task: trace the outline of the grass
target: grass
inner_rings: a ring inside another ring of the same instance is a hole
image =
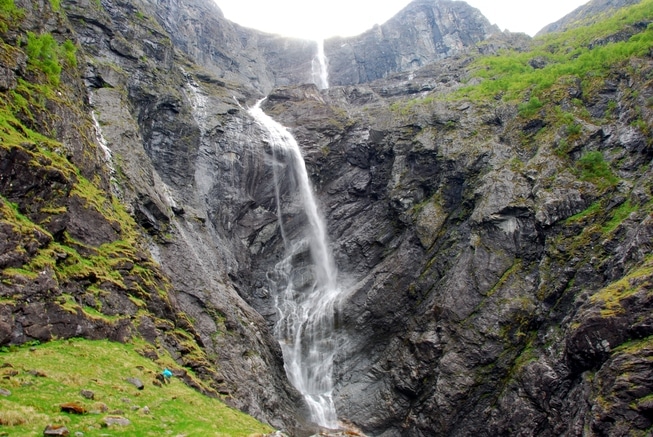
[[[584,210],[566,219],[565,223],[567,224],[581,221],[585,218],[593,215],[596,213],[601,211],[601,206],[602,206],[600,202],[595,202]]]
[[[638,210],[638,206],[628,200],[615,209],[611,218],[603,227],[603,231],[607,233],[614,231],[625,219],[629,217],[631,213]]]
[[[524,52],[513,50],[506,50],[497,55],[478,58],[474,63],[472,76],[484,80],[480,84],[464,88],[458,92],[459,96],[475,99],[486,99],[500,94],[505,101],[520,100],[526,92],[539,99],[547,100],[547,91],[562,77],[568,76],[580,78],[585,89],[596,79],[601,79],[612,67],[634,56],[646,56],[653,42],[653,25],[633,36],[629,40],[602,45],[592,45],[593,42],[618,32],[625,27],[643,21],[650,20],[653,15],[653,0],[643,0],[640,4],[619,10],[612,16],[597,23],[572,29],[565,32],[547,35],[535,39],[532,50]],[[529,63],[535,57],[547,59],[547,66],[539,69],[532,68]]]
[[[167,367],[175,370],[176,366],[169,356],[155,362],[148,360],[137,353],[138,344],[129,344],[73,339],[62,341],[55,341],[30,347],[13,347],[0,353],[0,365],[8,366],[0,369],[0,387],[11,391],[11,395],[0,397],[0,430],[14,436],[41,436],[47,424],[64,424],[72,434],[79,431],[87,437],[120,435],[125,436],[250,436],[272,432],[271,428],[215,399],[204,396],[173,377],[169,384],[158,387],[152,384],[156,374]],[[131,424],[125,427],[102,427],[104,417],[113,413],[129,419]],[[60,403],[76,402],[82,405],[89,413],[80,415],[60,412]],[[125,380],[134,376],[144,382],[145,388],[140,391]],[[91,390],[96,396],[90,401],[80,395],[80,390]],[[144,409],[147,405],[149,414]]]
[[[531,117],[537,113],[537,112],[543,105],[542,101],[537,97],[534,96],[527,102],[519,105],[518,109],[521,116],[527,118]]]
[[[546,35],[534,39],[529,50],[523,51],[506,49],[494,55],[475,57],[469,68],[469,79],[474,85],[464,86],[445,96],[440,96],[436,93],[392,104],[389,109],[398,116],[406,118],[419,111],[427,111],[432,102],[468,100],[479,102],[492,102],[496,100],[516,104],[521,118],[544,117],[551,128],[560,127],[567,137],[560,139],[559,156],[566,157],[568,149],[573,142],[581,137],[583,129],[578,119],[588,120],[592,118],[585,107],[585,103],[577,98],[570,100],[569,89],[578,87],[584,99],[596,93],[616,70],[637,68],[630,64],[633,58],[647,59],[653,42],[653,24],[624,41],[596,43],[642,22],[650,22],[653,18],[653,0],[644,0],[637,5],[621,9],[603,20],[563,32]],[[645,121],[641,118],[631,123],[645,134],[650,133]],[[546,59],[546,65],[542,68],[531,67],[531,61],[535,58]],[[573,114],[562,111],[560,106],[565,101],[573,103]],[[607,117],[616,110],[616,102],[610,104],[606,111]],[[602,179],[600,189],[614,184],[612,180]]]
[[[651,336],[641,339],[631,340],[621,345],[614,349],[614,353],[629,354],[633,355],[644,350],[653,348],[653,336]],[[652,395],[648,395],[647,398],[651,397]]]
[[[14,0],[0,0],[0,33],[6,32],[10,27],[14,27],[16,22],[20,20],[24,17],[24,11],[16,7]]]
[[[61,59],[65,59],[69,62],[73,62],[76,66],[75,47],[70,41],[60,46],[51,34],[47,33],[40,35],[29,32],[27,34],[27,43],[25,49],[30,67],[41,71],[46,75],[51,85],[59,85],[60,75],[62,70]]]

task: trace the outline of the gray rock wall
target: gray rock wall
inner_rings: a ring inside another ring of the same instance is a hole
[[[493,35],[501,32],[493,25],[476,9],[464,2],[435,0],[415,0],[387,22],[371,29],[358,36],[347,38],[333,38],[325,41],[325,52],[328,59],[328,68],[331,85],[350,85],[369,82],[398,72],[415,70],[430,63],[458,54]]]
[[[85,78],[91,103],[102,135],[111,151],[115,171],[113,189],[147,234],[152,255],[171,280],[175,305],[191,319],[221,384],[220,391],[232,405],[278,428],[294,430],[303,421],[300,398],[286,380],[279,346],[271,335],[266,321],[239,297],[240,270],[247,271],[250,264],[246,242],[234,225],[258,196],[257,187],[264,184],[263,155],[254,149],[251,132],[253,122],[247,118],[238,101],[246,101],[255,90],[241,75],[248,73],[237,69],[229,70],[231,64],[223,59],[224,69],[216,71],[213,67],[219,59],[206,54],[207,47],[199,46],[196,53],[184,46],[202,65],[176,51],[175,42],[169,38],[146,5],[105,2],[101,7],[84,1],[66,4],[68,15],[86,53]],[[159,12],[181,20],[185,15],[214,13],[201,7],[178,10],[179,4],[162,4]],[[217,15],[214,22],[208,19],[208,28],[215,32],[225,25],[224,35],[211,34],[209,40],[216,44],[234,29]],[[177,38],[190,38],[186,42],[202,43],[185,34],[177,34]],[[183,21],[163,24],[181,26]],[[259,77],[265,77],[265,71],[258,71]]]
[[[403,76],[365,86],[334,88],[320,95],[293,89],[274,92],[265,109],[291,128],[300,140],[327,219],[340,274],[348,293],[339,316],[343,336],[338,364],[336,396],[338,412],[371,435],[580,435],[587,430],[599,436],[617,432],[645,433],[651,423],[645,400],[652,390],[642,361],[650,352],[650,319],[647,264],[648,243],[639,246],[653,232],[646,208],[635,212],[615,230],[605,234],[601,227],[627,199],[642,206],[650,200],[651,171],[634,170],[651,159],[650,147],[642,145],[644,131],[635,132],[627,125],[629,86],[636,86],[641,100],[653,93],[640,74],[610,82],[602,95],[584,95],[588,113],[597,110],[605,97],[622,103],[625,111],[606,124],[602,116],[585,123],[569,158],[556,152],[561,137],[535,137],[531,121],[519,116],[516,107],[501,103],[431,102],[388,105],[382,95],[411,94]],[[607,193],[592,182],[580,180],[571,162],[593,149],[616,158],[610,164],[622,181]],[[614,293],[622,274],[638,283],[631,298]],[[597,202],[608,208],[597,215],[577,216]],[[564,105],[578,93],[571,87],[557,104]],[[622,392],[619,384],[631,384],[633,392]],[[642,75],[651,68],[650,61],[642,61]],[[434,77],[416,72],[415,77],[425,81]],[[450,75],[453,64],[440,70]]]

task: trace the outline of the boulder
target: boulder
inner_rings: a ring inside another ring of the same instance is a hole
[[[60,425],[48,425],[45,429],[43,433],[44,436],[69,436],[70,432],[66,426]]]

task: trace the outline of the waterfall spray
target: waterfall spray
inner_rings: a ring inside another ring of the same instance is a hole
[[[301,393],[310,409],[312,420],[319,425],[331,429],[338,428],[337,417],[332,396],[333,383],[332,378],[334,356],[336,349],[334,314],[340,296],[335,265],[329,249],[325,223],[319,212],[299,146],[288,130],[265,114],[260,107],[261,101],[248,111],[268,133],[273,153],[284,154],[294,173],[304,212],[308,223],[303,237],[290,242],[284,232],[285,255],[272,273],[276,287],[276,306],[279,318],[274,330],[283,352],[285,369],[290,381]],[[302,255],[310,251],[310,263]],[[277,204],[280,213],[279,195],[277,190]],[[280,225],[283,230],[282,216],[279,212]]]

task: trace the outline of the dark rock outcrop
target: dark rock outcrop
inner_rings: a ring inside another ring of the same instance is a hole
[[[628,148],[632,129],[617,116],[607,123],[602,117],[583,125],[575,152],[567,159],[555,153],[559,140],[552,136],[532,144],[528,138],[547,126],[542,118],[524,119],[514,107],[501,103],[449,102],[426,99],[385,106],[383,93],[395,97],[412,95],[404,74],[370,84],[330,89],[320,95],[297,88],[276,90],[264,108],[290,128],[303,146],[307,164],[324,206],[342,281],[349,289],[339,316],[344,338],[338,364],[336,396],[339,414],[353,421],[371,435],[513,435],[519,429],[523,435],[580,435],[584,428],[603,436],[627,429],[644,434],[650,425],[648,371],[641,367],[650,347],[649,243],[644,243],[652,231],[648,208],[637,209],[613,231],[606,232],[607,223],[625,201],[642,206],[650,200],[651,172],[634,170],[649,163],[651,155],[646,146]],[[576,174],[572,162],[589,149],[620,157],[611,164],[623,182],[606,192]],[[650,59],[642,59],[635,77],[618,74],[607,80],[612,97],[626,106],[635,85],[639,103],[653,94],[646,76],[652,67]],[[253,294],[245,297],[265,315],[265,297]],[[557,105],[579,97],[574,86],[566,88]],[[597,101],[599,90],[582,94],[589,108]],[[592,214],[594,204],[605,205],[605,210]]]

